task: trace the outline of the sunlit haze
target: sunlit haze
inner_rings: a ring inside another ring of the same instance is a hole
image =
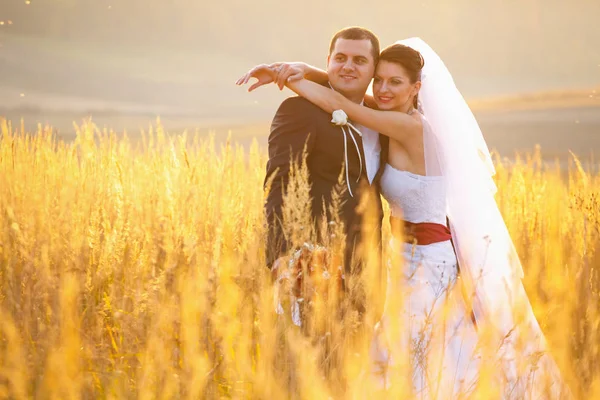
[[[407,1],[306,1],[294,4],[272,0],[254,2],[223,0],[216,2],[189,0],[160,1],[132,0],[72,0],[50,1],[3,0],[0,5],[0,108],[26,107],[59,110],[112,110],[161,114],[183,114],[209,120],[264,120],[271,117],[279,101],[290,92],[279,93],[273,86],[250,94],[233,84],[236,78],[256,63],[283,60],[300,60],[324,67],[330,38],[339,29],[353,24],[368,27],[380,37],[382,47],[407,37],[419,36],[428,42],[445,60],[463,94],[470,100],[552,91],[580,90],[586,98],[597,95],[592,90],[600,86],[600,31],[597,27],[600,5],[598,0],[575,0],[571,2],[552,0],[503,1],[499,0]]]

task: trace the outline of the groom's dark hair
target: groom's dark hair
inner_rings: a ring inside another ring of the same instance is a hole
[[[347,27],[337,32],[333,37],[330,44],[329,55],[333,52],[335,46],[338,39],[355,40],[369,40],[372,45],[372,53],[375,64],[379,63],[378,62],[380,51],[380,45],[379,40],[375,34],[369,30],[365,28],[359,27]]]

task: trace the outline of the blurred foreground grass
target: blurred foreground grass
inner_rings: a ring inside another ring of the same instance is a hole
[[[304,332],[273,312],[273,290],[264,263],[263,180],[267,155],[255,143],[248,149],[228,143],[217,149],[212,140],[184,135],[169,138],[160,126],[142,134],[142,140],[135,148],[127,138],[89,124],[79,127],[74,143],[58,142],[47,128],[31,134],[12,129],[8,122],[2,120],[0,146],[0,398],[242,398],[271,399],[367,398],[377,392],[375,380],[369,375],[369,349],[372,327],[378,318],[385,292],[379,289],[375,271],[366,269],[361,284],[366,288],[368,309],[363,326],[351,318],[337,319],[337,305],[325,305],[316,328]],[[526,288],[554,356],[577,398],[587,399],[600,397],[600,257],[597,253],[600,234],[600,177],[585,171],[573,157],[567,179],[560,169],[544,167],[537,151],[508,164],[497,158],[497,200],[524,265]],[[498,398],[498,388],[483,381],[476,398]],[[408,398],[407,387],[401,383],[379,397]],[[304,210],[307,198],[300,189],[291,207]],[[384,238],[390,235],[384,222]]]

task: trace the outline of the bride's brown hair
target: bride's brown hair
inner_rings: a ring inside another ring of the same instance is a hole
[[[385,48],[381,53],[379,57],[379,62],[384,61],[395,63],[403,67],[407,73],[411,83],[415,83],[421,80],[421,72],[424,66],[424,59],[420,53],[410,47],[400,44],[395,44]],[[417,109],[418,97],[418,93],[413,100],[413,106]]]

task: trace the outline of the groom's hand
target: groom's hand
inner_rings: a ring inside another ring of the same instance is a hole
[[[261,64],[256,66],[250,70],[236,81],[236,85],[243,85],[248,83],[251,78],[255,78],[258,80],[247,90],[250,92],[256,89],[261,86],[274,82],[276,78],[277,74],[275,70],[266,64]]]

